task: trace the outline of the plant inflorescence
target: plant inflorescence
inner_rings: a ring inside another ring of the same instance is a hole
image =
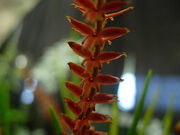
[[[72,5],[83,13],[83,18],[85,19],[85,23],[76,20],[70,17],[68,19],[74,30],[78,32],[85,37],[82,41],[82,45],[75,42],[69,41],[68,44],[76,54],[80,56],[84,59],[81,64],[81,66],[72,62],[68,63],[71,71],[82,79],[80,86],[77,85],[71,82],[66,82],[66,86],[70,92],[80,99],[76,102],[69,98],[66,98],[66,103],[69,108],[76,116],[73,120],[65,114],[63,114],[63,120],[68,129],[72,132],[72,135],[103,135],[104,133],[96,130],[91,126],[91,122],[104,122],[111,123],[111,117],[106,115],[95,112],[95,104],[109,103],[116,102],[116,96],[112,94],[100,93],[100,85],[110,85],[115,84],[122,80],[120,78],[105,74],[100,73],[103,63],[108,63],[112,60],[114,60],[126,55],[126,53],[122,52],[121,53],[115,52],[102,52],[106,41],[111,45],[111,40],[120,37],[129,32],[128,28],[111,27],[105,28],[105,24],[107,23],[108,19],[113,20],[113,16],[114,17],[132,9],[132,6],[122,10],[120,10],[130,3],[118,0],[107,2],[104,0],[95,0],[97,1],[89,0],[74,0],[75,4]],[[69,133],[63,132],[62,135],[66,135]]]

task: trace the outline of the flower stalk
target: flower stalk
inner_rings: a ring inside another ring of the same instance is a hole
[[[68,42],[69,45],[76,54],[80,56],[84,59],[80,66],[72,62],[68,63],[71,71],[82,79],[80,86],[76,85],[71,82],[66,82],[66,86],[70,92],[79,98],[78,102],[73,101],[69,98],[66,99],[66,103],[70,110],[76,115],[75,119],[72,119],[65,114],[63,115],[63,119],[66,126],[72,133],[72,135],[103,135],[103,132],[95,131],[91,124],[93,122],[100,122],[111,123],[111,117],[106,115],[95,112],[95,105],[98,104],[109,103],[116,102],[116,96],[112,94],[100,93],[100,85],[110,85],[118,83],[123,80],[117,77],[105,74],[101,74],[100,72],[104,63],[108,63],[111,61],[127,55],[123,52],[119,53],[115,52],[102,52],[106,41],[111,45],[111,40],[122,36],[128,33],[130,31],[126,28],[112,27],[105,28],[105,25],[109,19],[114,20],[112,18],[133,9],[131,7],[121,10],[123,8],[129,4],[129,2],[119,1],[113,1],[107,2],[104,0],[95,0],[97,1],[89,0],[74,0],[75,4],[72,5],[83,13],[83,18],[85,19],[85,23],[76,20],[70,17],[68,19],[73,29],[85,37],[84,38],[81,44],[71,41]],[[62,135],[66,135],[69,133],[63,132]]]

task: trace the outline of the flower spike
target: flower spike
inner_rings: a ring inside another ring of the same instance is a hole
[[[126,52],[102,52],[106,41],[110,45],[112,44],[111,40],[118,38],[128,33],[130,31],[126,28],[118,27],[110,27],[104,28],[107,22],[107,18],[113,20],[113,17],[120,15],[128,11],[133,9],[133,7],[124,8],[130,3],[124,1],[118,0],[114,1],[106,2],[106,0],[73,0],[75,4],[71,4],[73,6],[82,12],[85,22],[81,22],[77,20],[70,17],[67,17],[73,29],[82,35],[83,37],[81,44],[71,41],[68,42],[69,47],[73,50],[74,53],[83,58],[83,60],[80,65],[70,62],[68,63],[70,71],[82,79],[79,86],[71,82],[66,82],[66,86],[69,91],[79,99],[75,102],[70,98],[66,98],[66,103],[69,109],[75,114],[75,118],[73,120],[68,116],[64,114],[62,117],[66,127],[71,131],[71,135],[104,135],[107,133],[100,132],[95,130],[91,125],[91,123],[98,122],[107,123],[111,123],[111,117],[103,114],[97,113],[95,111],[96,104],[110,103],[117,102],[117,96],[112,94],[104,93],[100,93],[100,85],[109,85],[116,84],[124,80],[117,77],[110,75],[101,73],[101,70],[104,63],[108,63],[113,60],[126,56]],[[69,131],[61,133],[64,135],[68,135]],[[92,23],[92,25],[89,24]]]

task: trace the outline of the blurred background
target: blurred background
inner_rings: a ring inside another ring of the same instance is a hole
[[[64,81],[71,81],[77,84],[81,81],[79,78],[69,72],[69,69],[66,63],[71,61],[76,63],[80,63],[82,59],[75,55],[67,45],[67,41],[72,40],[80,43],[82,37],[77,33],[72,30],[65,16],[71,16],[82,21],[81,13],[71,6],[72,0],[1,0],[0,3],[0,135],[17,135],[42,135],[55,134],[49,111],[49,103],[53,106],[57,114],[64,112],[68,113],[72,117],[74,117],[64,104],[64,97],[70,97],[75,100],[78,100],[70,94],[66,89],[64,85]],[[146,98],[142,118],[138,126],[138,134],[153,135],[160,135],[164,133],[165,126],[164,121],[167,115],[168,108],[173,108],[169,134],[180,134],[180,123],[178,123],[180,119],[180,69],[180,1],[178,0],[163,0],[155,1],[133,0],[131,4],[135,9],[115,18],[114,21],[108,21],[108,26],[126,27],[132,31],[130,33],[118,39],[113,40],[111,45],[106,45],[104,49],[119,52],[127,52],[128,57],[113,61],[109,64],[104,64],[102,72],[123,78],[125,81],[118,85],[102,87],[101,92],[118,94],[118,121],[119,135],[126,134],[129,127],[133,119],[134,112],[141,95],[148,69],[152,69],[153,73]],[[113,111],[111,104],[97,105],[97,111],[106,114],[111,115]],[[153,113],[148,123],[145,132],[141,133],[142,126],[144,115]],[[108,127],[103,130],[108,132],[109,124],[94,124],[97,129],[102,130],[101,126]],[[152,104],[151,111],[147,112]]]

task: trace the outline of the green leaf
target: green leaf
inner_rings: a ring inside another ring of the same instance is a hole
[[[9,118],[10,114],[10,99],[9,86],[7,82],[5,81],[1,81],[0,84],[0,120],[2,121],[0,121],[2,125],[0,125],[1,126],[3,127],[3,134],[9,135],[10,133],[10,116]]]
[[[158,99],[160,94],[160,91],[159,90],[155,92],[152,99],[151,98],[151,102],[148,107],[143,119],[141,127],[138,133],[138,135],[144,135],[146,129],[153,115],[157,102]]]
[[[60,135],[61,131],[61,129],[58,119],[54,110],[52,106],[53,105],[49,105],[49,110],[50,108],[51,115],[54,125],[55,130],[57,135]]]
[[[172,125],[173,116],[173,112],[174,98],[174,96],[176,95],[172,94],[171,99],[169,103],[168,108],[164,117],[163,122],[164,126],[164,130],[163,135],[169,135],[170,134],[170,130]]]
[[[111,123],[110,128],[109,135],[118,135],[118,116],[119,112],[117,104],[117,103],[118,102],[112,104],[112,106],[113,110],[112,108],[112,125]]]
[[[137,125],[140,119],[141,114],[142,114],[144,103],[148,88],[152,73],[152,72],[153,71],[149,70],[147,75],[143,90],[143,92],[141,96],[140,100],[135,111],[135,113],[134,118],[129,130],[128,131],[128,135],[135,135],[136,133],[136,131]]]

